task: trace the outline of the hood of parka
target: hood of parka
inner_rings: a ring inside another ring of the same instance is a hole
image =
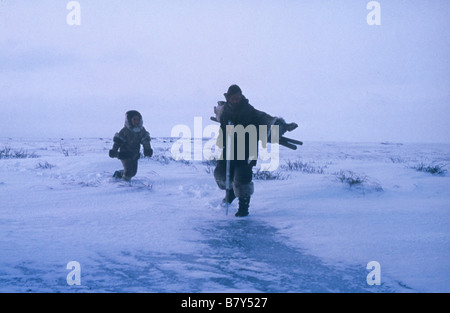
[[[139,132],[142,130],[143,126],[143,120],[142,116],[138,111],[134,110],[131,110],[126,113],[125,122],[125,127],[126,127],[134,132]],[[137,126],[133,126],[132,122],[132,118],[135,116],[139,116],[140,120],[139,124]]]

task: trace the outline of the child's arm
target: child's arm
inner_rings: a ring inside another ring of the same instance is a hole
[[[151,157],[153,154],[153,150],[151,147],[150,141],[151,141],[149,132],[146,131],[144,127],[143,132],[144,130],[144,134],[141,140],[141,144],[143,145],[144,151],[144,156],[149,157]]]
[[[117,158],[119,155],[118,149],[126,142],[126,139],[121,135],[122,131],[119,132],[114,135],[113,140],[114,143],[112,148],[109,152],[109,156],[112,158]]]

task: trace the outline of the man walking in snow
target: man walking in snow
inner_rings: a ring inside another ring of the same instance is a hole
[[[232,85],[224,95],[227,102],[219,102],[219,106],[214,109],[216,115],[215,119],[220,123],[223,139],[217,142],[222,142],[223,156],[218,162],[214,172],[215,179],[220,189],[226,190],[227,162],[227,157],[226,153],[228,144],[227,140],[226,129],[227,125],[232,125],[235,127],[241,125],[244,129],[250,125],[254,125],[258,133],[260,125],[266,125],[269,132],[272,125],[279,125],[279,136],[282,136],[285,132],[294,130],[298,125],[294,123],[287,124],[282,118],[274,117],[264,112],[257,110],[249,104],[249,100],[243,95],[240,87],[236,85]],[[229,172],[230,188],[224,200],[225,203],[230,203],[237,197],[239,201],[239,208],[235,215],[237,217],[246,217],[249,213],[250,196],[254,193],[254,188],[252,180],[253,176],[252,168],[256,165],[256,159],[250,153],[252,145],[259,143],[257,134],[256,143],[250,142],[250,135],[246,133],[245,138],[244,145],[237,143],[242,141],[233,139],[234,145],[233,149],[234,153],[229,160]],[[237,156],[244,152],[244,158],[239,159]],[[235,138],[238,135],[234,133]]]

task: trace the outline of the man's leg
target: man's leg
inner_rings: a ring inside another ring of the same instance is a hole
[[[233,179],[233,189],[235,194],[239,199],[239,210],[235,215],[238,217],[243,217],[249,214],[248,208],[249,209],[250,198],[254,191],[254,185],[252,181],[253,174],[252,170],[253,166],[246,163],[243,163],[235,168]]]
[[[226,190],[226,161],[218,161],[217,165],[214,171],[214,175],[216,182],[218,186],[221,190]],[[232,188],[228,199],[224,199],[225,202],[231,203],[236,197],[234,194],[234,192]],[[230,171],[230,179],[234,178],[233,177],[234,168],[235,167],[231,166]]]

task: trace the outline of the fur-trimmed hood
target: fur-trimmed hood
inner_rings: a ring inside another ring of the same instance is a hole
[[[125,119],[125,124],[124,126],[134,132],[140,132],[143,128],[143,120],[142,116],[138,111],[134,110],[129,110],[131,111],[126,112]],[[134,127],[133,127],[131,119],[136,115],[140,117],[140,122],[138,126]]]

